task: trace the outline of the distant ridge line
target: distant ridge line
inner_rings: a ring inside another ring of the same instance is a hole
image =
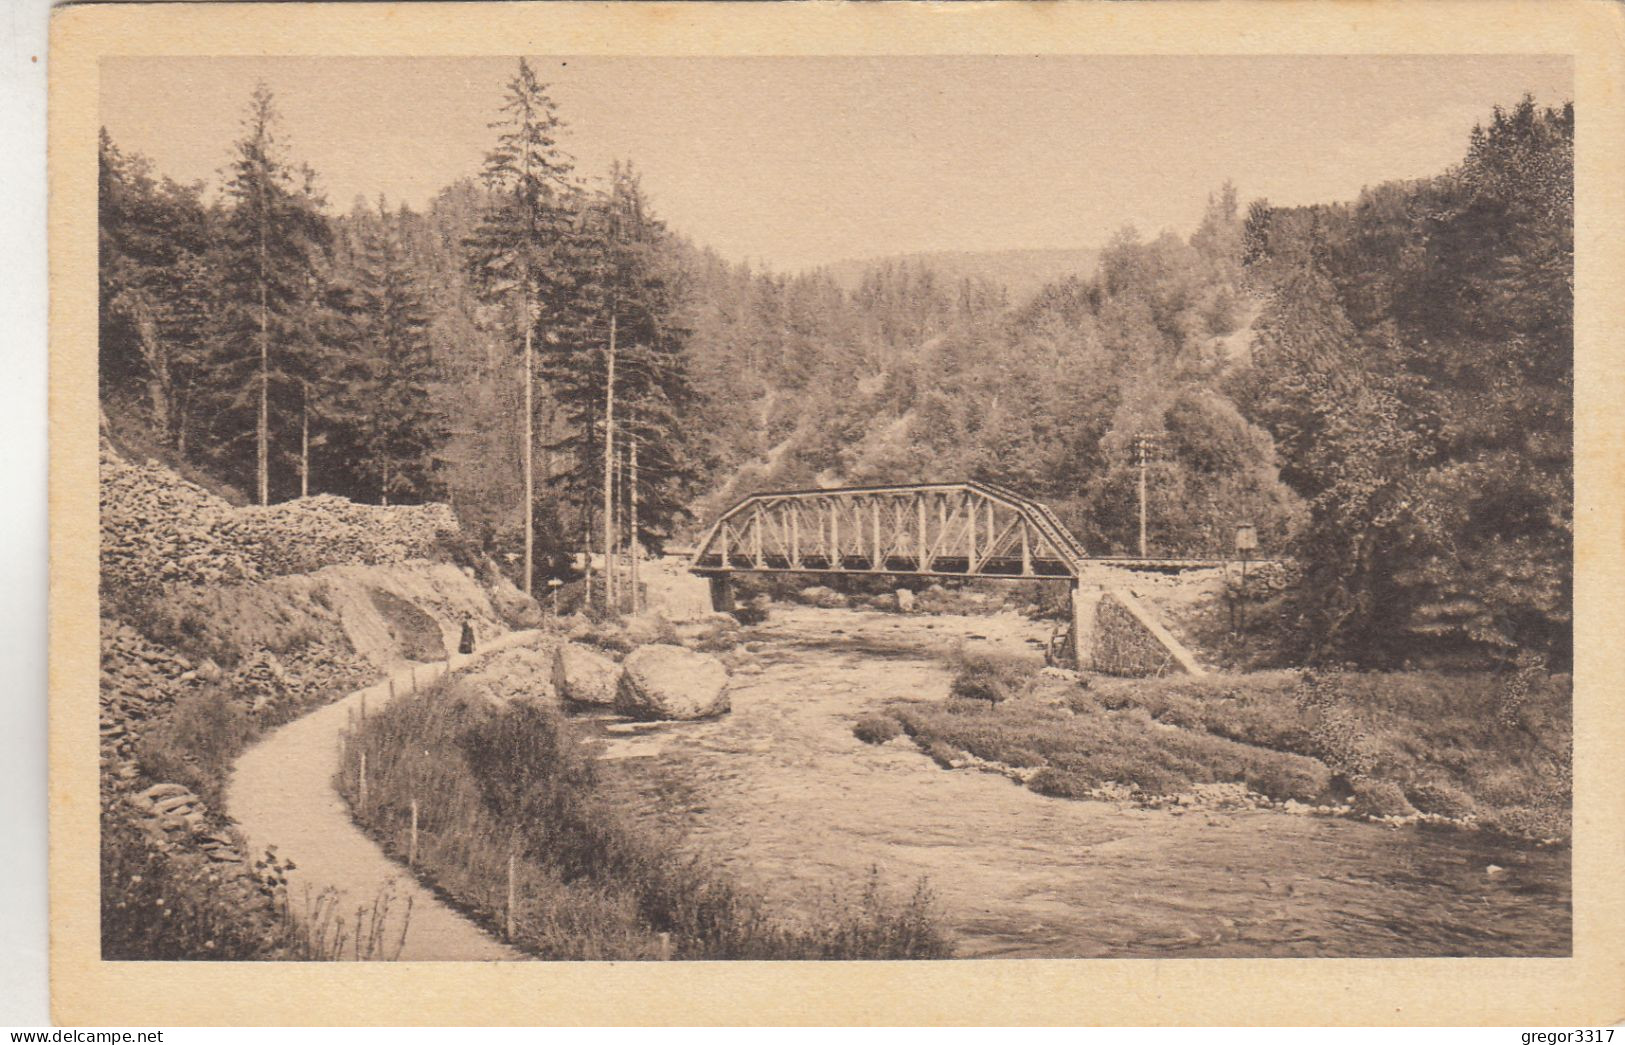
[[[851,292],[859,287],[866,272],[888,265],[916,266],[930,270],[951,289],[965,278],[981,278],[1007,288],[1012,306],[1022,304],[1046,285],[1074,276],[1087,280],[1094,275],[1102,251],[1097,248],[1013,248],[993,251],[933,251],[893,254],[864,259],[849,259],[811,267],[807,271],[826,271],[843,290]]]

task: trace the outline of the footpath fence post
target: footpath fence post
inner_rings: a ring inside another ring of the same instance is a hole
[[[415,867],[418,845],[419,802],[414,798],[410,804],[410,834],[408,860],[409,868]]]
[[[395,694],[395,685],[393,676],[390,676],[388,680],[388,687],[389,699],[393,701]]]
[[[508,861],[506,914],[505,921],[505,937],[510,943],[513,939],[515,918],[514,914],[516,891],[516,854],[510,853]]]
[[[358,781],[358,801],[360,812],[364,816],[366,812],[368,792],[367,773],[367,760],[365,750],[360,755]]]

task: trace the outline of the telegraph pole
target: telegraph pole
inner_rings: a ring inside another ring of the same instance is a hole
[[[614,391],[616,352],[616,313],[612,309],[610,317],[607,367],[605,427],[603,504],[604,516],[604,586],[606,613],[615,616],[616,580],[612,558],[615,533],[614,504]]]
[[[1136,443],[1138,451],[1139,475],[1138,485],[1139,507],[1139,555],[1142,559],[1148,557],[1147,525],[1147,460],[1150,437],[1143,434],[1137,437]]]
[[[635,427],[629,425],[629,459],[630,545],[630,572],[631,608],[634,615],[640,612],[639,597],[639,561],[641,550],[639,519],[638,460],[638,442]]]

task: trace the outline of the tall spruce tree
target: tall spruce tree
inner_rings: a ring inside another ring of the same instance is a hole
[[[520,349],[524,551],[522,588],[532,594],[535,568],[535,433],[537,414],[535,390],[535,341],[557,326],[571,282],[565,259],[577,190],[571,178],[573,162],[560,146],[557,137],[563,126],[555,104],[524,59],[509,82],[500,117],[489,126],[498,132],[497,144],[486,156],[482,176],[490,204],[473,236],[466,243],[466,261],[477,286],[487,299],[504,305],[508,330]]]
[[[656,547],[685,512],[695,471],[683,421],[697,403],[688,370],[687,333],[680,318],[680,294],[674,278],[670,241],[663,223],[651,216],[637,176],[629,164],[614,164],[607,184],[583,209],[573,256],[578,282],[570,313],[575,324],[569,335],[549,344],[544,360],[545,373],[565,425],[562,437],[549,448],[564,453],[572,463],[552,478],[590,532],[595,502],[602,500],[606,552],[616,545],[630,521],[631,491],[616,495],[616,467],[624,469],[624,485],[631,482],[631,448],[637,450],[636,494],[640,534],[628,537]],[[606,424],[613,403],[613,430]]]
[[[354,342],[343,376],[341,410],[353,452],[357,494],[376,498],[381,502],[423,500],[437,490],[436,455],[447,438],[447,419],[434,394],[435,366],[424,297],[403,237],[406,213],[391,215],[380,199],[377,216],[360,227],[351,304]]]
[[[277,135],[278,117],[271,91],[261,82],[253,92],[226,186],[228,206],[222,223],[220,249],[219,343],[210,373],[217,397],[212,449],[232,478],[246,478],[242,450],[252,432],[254,490],[260,504],[271,502],[273,445],[280,433],[291,441],[302,413],[315,344],[313,313],[323,295],[325,254],[331,237],[309,168],[296,168],[288,161]]]
[[[206,361],[212,280],[209,273],[210,223],[197,186],[181,186],[167,179],[155,180],[144,157],[123,154],[103,129],[99,144],[99,208],[100,372],[104,394],[144,387],[145,412],[157,438],[184,453],[196,386]]]

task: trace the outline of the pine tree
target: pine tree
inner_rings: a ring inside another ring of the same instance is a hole
[[[226,187],[229,209],[224,213],[218,261],[220,266],[219,341],[211,374],[216,398],[212,450],[233,477],[250,470],[242,467],[241,449],[252,431],[254,488],[260,504],[271,502],[273,446],[280,432],[290,444],[298,427],[314,357],[316,317],[325,282],[324,263],[330,236],[310,169],[291,166],[277,137],[278,117],[271,92],[262,82],[253,93]]]
[[[343,417],[353,433],[351,442],[359,451],[358,483],[381,502],[425,499],[436,489],[435,456],[446,440],[447,419],[434,397],[435,366],[424,299],[403,239],[404,214],[391,216],[380,199],[377,217],[361,227],[352,302],[355,344],[344,377]]]
[[[184,453],[187,443],[191,407],[208,349],[208,314],[213,287],[208,260],[211,230],[199,187],[154,180],[145,158],[122,154],[103,129],[99,145],[99,208],[100,372],[104,394],[144,385],[146,410],[157,437]]]
[[[565,453],[573,464],[551,478],[584,522],[592,518],[594,501],[601,501],[605,551],[618,542],[612,516],[630,520],[630,511],[618,511],[614,475],[617,459],[629,474],[630,447],[636,446],[639,537],[656,546],[683,512],[694,474],[683,421],[697,400],[688,377],[687,332],[680,323],[680,296],[672,281],[665,226],[649,214],[637,176],[630,166],[616,163],[607,185],[584,209],[573,257],[578,281],[570,312],[576,323],[568,335],[549,345],[543,362],[548,383],[566,429],[551,449]],[[604,423],[613,415],[613,429]]]
[[[509,84],[500,118],[489,126],[499,132],[496,147],[487,154],[482,176],[492,203],[476,232],[466,244],[468,266],[486,299],[506,305],[507,323],[521,349],[523,513],[524,556],[522,586],[528,595],[533,591],[535,551],[535,341],[556,324],[570,280],[560,261],[569,239],[576,188],[571,180],[572,161],[559,145],[558,135],[563,126],[555,104],[524,59]]]

